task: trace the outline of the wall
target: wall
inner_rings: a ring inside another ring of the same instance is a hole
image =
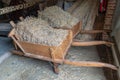
[[[114,47],[112,48],[113,54],[114,59],[116,64],[119,68],[117,72],[118,72],[118,75],[119,79],[117,80],[120,80],[120,0],[117,0],[117,5],[114,17],[112,29],[113,30],[112,35],[112,37],[113,35],[116,41],[119,52],[117,51],[116,50]]]
[[[118,49],[119,47],[119,53],[120,51],[120,0],[118,0],[117,4],[117,8],[115,14],[113,22],[113,28],[112,26],[113,30],[112,28],[113,32],[112,35],[114,36],[117,43]]]

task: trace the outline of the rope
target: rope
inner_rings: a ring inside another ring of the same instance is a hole
[[[0,9],[0,15],[1,15],[15,11],[23,9],[25,9],[34,5],[36,5],[34,4],[41,2],[38,0],[36,1],[27,3],[14,6],[7,7],[3,8]]]

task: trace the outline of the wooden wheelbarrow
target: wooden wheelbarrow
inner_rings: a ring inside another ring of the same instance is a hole
[[[57,47],[53,46],[49,46],[37,44],[30,43],[28,42],[20,41],[15,34],[15,30],[14,27],[10,33],[9,34],[9,38],[10,36],[13,40],[15,44],[14,43],[15,47],[15,50],[11,51],[15,54],[28,57],[32,58],[39,59],[52,62],[54,66],[53,66],[55,73],[58,73],[59,72],[58,65],[59,64],[66,64],[76,66],[82,67],[80,66],[87,67],[105,67],[110,68],[116,70],[117,70],[117,67],[113,65],[105,63],[100,62],[84,61],[71,61],[67,59],[65,59],[65,57],[69,48],[71,45],[73,36],[72,35],[72,31],[69,31],[69,33],[66,38],[62,43],[61,45]],[[10,22],[13,27],[16,25],[12,22]]]

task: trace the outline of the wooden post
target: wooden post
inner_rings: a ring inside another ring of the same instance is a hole
[[[54,67],[53,65],[54,68],[54,72],[58,74],[59,72],[59,70],[58,65],[60,64],[53,62]],[[50,48],[51,57],[54,62],[55,60],[55,58],[54,49]]]

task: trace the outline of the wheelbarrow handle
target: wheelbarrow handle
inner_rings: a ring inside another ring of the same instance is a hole
[[[18,55],[19,55],[28,57],[33,58],[45,60],[53,62],[60,64],[65,64],[74,66],[83,67],[104,67],[109,68],[114,70],[118,70],[119,69],[115,66],[110,64],[100,62],[88,61],[72,61],[65,59],[66,60],[58,59],[53,59],[55,60],[42,56],[29,53],[27,53],[23,54],[22,52],[14,50],[14,51],[11,52]]]
[[[15,25],[14,21],[10,21],[11,26],[14,28],[16,27],[16,23]]]
[[[96,34],[108,32],[107,33],[113,32],[110,30],[84,30],[79,33],[86,34]]]
[[[8,37],[10,37],[14,35],[15,29],[13,28],[8,35]]]
[[[80,41],[73,41],[72,44],[72,46],[90,46],[103,45],[111,45],[109,46],[114,45],[114,43],[105,41],[90,41],[86,42]]]
[[[115,70],[119,69],[115,66],[110,64],[100,62],[86,61],[76,61],[64,60],[64,64],[76,66],[83,67],[104,67],[109,68]]]

